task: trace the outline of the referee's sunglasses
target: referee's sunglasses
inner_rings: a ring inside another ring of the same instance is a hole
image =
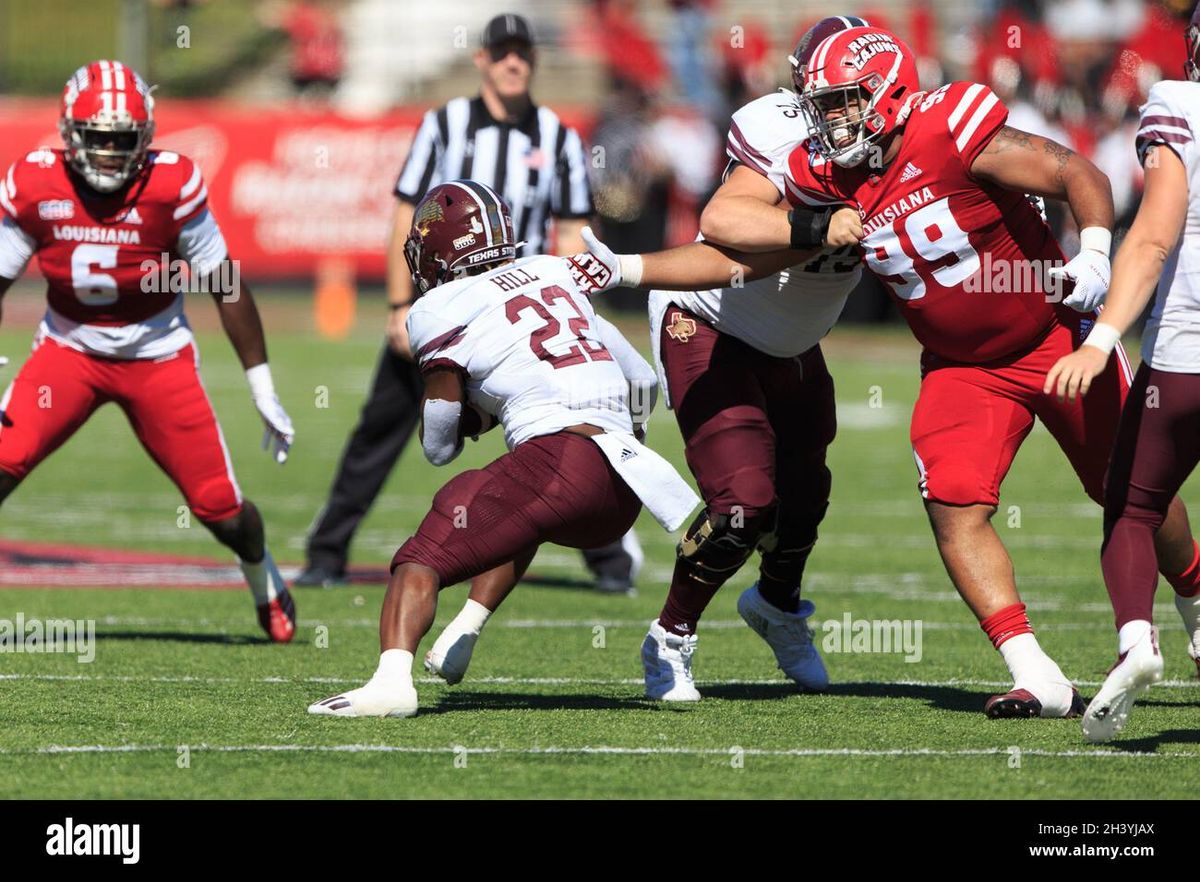
[[[496,44],[486,49],[493,63],[499,62],[507,58],[509,54],[516,53],[518,57],[527,62],[532,62],[533,56],[533,48],[531,44],[517,39]]]

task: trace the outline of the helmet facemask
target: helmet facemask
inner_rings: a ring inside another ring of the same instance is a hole
[[[72,112],[78,93],[68,93],[68,105],[60,123],[60,133],[64,141],[69,163],[96,191],[110,193],[124,186],[145,163],[154,132],[153,101],[147,88],[142,94],[148,120],[140,121],[125,108],[126,95],[121,92],[104,92],[104,106],[86,119],[75,119]]]
[[[1200,82],[1200,67],[1197,63],[1197,56],[1200,51],[1200,25],[1190,24],[1185,33],[1186,46],[1188,57],[1184,64],[1185,75],[1189,81]]]
[[[883,78],[876,74],[871,74],[861,80],[835,86],[817,87],[810,81],[800,103],[802,111],[820,153],[826,159],[846,168],[858,166],[866,157],[872,145],[882,137],[886,130],[885,118],[876,108],[877,96],[882,95]]]

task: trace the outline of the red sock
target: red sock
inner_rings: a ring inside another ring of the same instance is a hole
[[[1191,563],[1181,574],[1174,575],[1163,572],[1162,574],[1178,595],[1185,597],[1195,596],[1200,590],[1200,546],[1193,539],[1193,557]]]
[[[980,622],[981,627],[997,649],[1010,638],[1027,633],[1034,633],[1026,612],[1026,604],[1019,602],[997,611]]]

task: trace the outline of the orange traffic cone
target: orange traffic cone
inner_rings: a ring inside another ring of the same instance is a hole
[[[357,293],[353,266],[349,261],[341,258],[324,258],[318,263],[314,301],[314,322],[319,335],[332,339],[343,339],[348,336],[354,325],[356,317]]]

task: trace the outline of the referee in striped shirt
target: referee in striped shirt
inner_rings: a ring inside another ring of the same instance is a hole
[[[518,240],[526,243],[518,256],[546,253],[552,221],[559,255],[586,251],[580,232],[592,214],[586,152],[579,134],[563,124],[551,109],[534,105],[529,92],[535,60],[532,32],[524,17],[505,13],[488,22],[474,60],[481,74],[481,92],[474,98],[460,97],[425,115],[394,189],[397,200],[388,257],[389,318],[386,344],[359,421],[345,448],[326,505],[318,515],[307,539],[307,566],[293,584],[300,586],[325,586],[343,581],[351,540],[418,424],[423,384],[410,350],[405,323],[414,292],[403,252],[415,207],[431,186],[447,180],[472,179],[491,186],[509,202]],[[600,590],[628,591],[642,554],[632,530],[622,542],[583,553]]]

